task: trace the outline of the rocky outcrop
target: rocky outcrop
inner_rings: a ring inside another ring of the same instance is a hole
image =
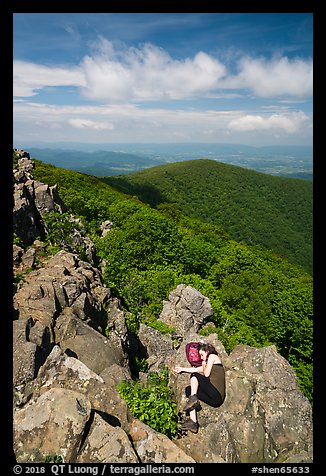
[[[101,276],[98,270],[86,262],[81,261],[77,256],[65,251],[61,251],[49,259],[45,267],[31,272],[25,276],[25,280],[14,296],[14,305],[15,317],[19,319],[14,321],[15,332],[13,345],[14,353],[14,385],[22,392],[22,385],[26,385],[32,378],[55,344],[60,345],[63,351],[74,356],[84,363],[92,370],[99,374],[107,367],[115,363],[122,366],[128,366],[128,357],[124,348],[124,341],[126,337],[126,331],[117,318],[116,301],[110,302],[111,296],[110,290],[103,285]],[[22,350],[31,357],[24,361]]]
[[[275,345],[259,349],[239,344],[229,356],[215,333],[204,338],[196,331],[208,320],[209,316],[197,323],[198,309],[202,309],[203,297],[195,289],[182,285],[170,294],[170,301],[164,305],[161,317],[168,310],[169,315],[174,317],[178,315],[179,323],[178,330],[187,329],[182,335],[182,341],[176,349],[173,343],[173,337],[161,336],[159,332],[141,324],[139,338],[147,350],[147,360],[152,371],[166,366],[169,370],[169,379],[180,413],[186,401],[185,389],[189,384],[189,374],[174,374],[174,365],[189,366],[186,359],[185,346],[188,341],[201,341],[210,342],[217,349],[226,370],[226,399],[221,407],[215,409],[203,403],[197,417],[200,425],[198,434],[189,433],[176,440],[176,444],[198,462],[312,462],[312,413],[310,404],[299,389],[295,374],[291,366],[276,350]],[[199,297],[191,317],[192,305],[182,305],[182,292],[187,288],[187,302],[194,302]],[[189,329],[189,321],[194,323]]]
[[[30,154],[26,151],[25,151],[22,149],[20,149],[14,148],[13,151],[14,154],[19,157],[25,157],[30,158]]]
[[[56,212],[62,214],[68,211],[67,207],[60,198],[57,185],[50,186],[39,181],[33,179],[32,172],[35,164],[30,160],[28,152],[15,150],[16,154],[19,158],[16,167],[13,172],[14,197],[13,218],[13,231],[24,244],[28,246],[33,244],[38,238],[42,240],[46,237],[48,231],[43,219],[44,215],[52,212]],[[83,249],[89,262],[94,264],[95,260],[95,250],[94,245],[89,237],[85,236],[85,230],[80,220],[71,215],[66,219],[76,225],[71,234],[67,243],[63,243],[63,247],[68,251],[75,253],[79,246]]]
[[[113,223],[109,220],[105,220],[104,223],[103,221],[100,228],[102,233],[102,237],[105,237],[113,227]]]
[[[68,390],[77,390],[86,397],[90,401],[92,409],[107,417],[106,418],[114,426],[119,426],[128,431],[131,416],[127,406],[118,393],[116,389],[116,383],[121,380],[130,379],[130,374],[128,370],[114,364],[109,366],[99,375],[94,372],[76,357],[69,356],[62,351],[60,347],[56,345],[39,371],[33,383],[33,392],[29,404],[38,399],[41,394],[51,388],[64,388]]]
[[[138,419],[134,419],[130,427],[129,434],[133,442],[134,447],[142,463],[195,463],[196,461],[177,446],[168,438],[152,429]]]
[[[21,158],[18,159],[17,167],[13,170],[14,199],[13,218],[13,231],[25,244],[30,245],[39,237],[44,238],[46,234],[46,230],[45,225],[42,219],[42,214],[57,210],[61,212],[67,211],[65,206],[58,195],[58,190],[56,185],[51,187],[36,180],[34,180],[31,174],[35,164],[29,158],[29,154],[22,151],[15,151]]]
[[[243,345],[238,346],[228,355],[216,333],[204,337],[197,333],[209,322],[213,310],[208,299],[192,287],[180,283],[164,304],[159,320],[175,329],[174,333],[165,335],[144,324],[140,325],[138,336],[130,335],[126,325],[126,316],[118,300],[103,283],[101,272],[92,263],[81,260],[77,253],[64,249],[35,267],[38,251],[42,249],[38,225],[42,224],[42,213],[48,213],[51,208],[50,196],[58,204],[57,188],[45,188],[27,182],[32,181],[30,160],[27,156],[20,159],[20,167],[15,171],[18,188],[28,199],[20,213],[26,217],[20,222],[16,215],[16,225],[28,227],[20,232],[30,245],[24,248],[14,245],[15,268],[24,271],[34,269],[25,274],[14,295],[13,349],[14,403],[14,449],[17,462],[43,463],[47,455],[60,455],[64,462],[93,463],[163,463],[238,462],[295,463],[312,461],[312,421],[311,406],[300,390],[292,368],[273,346],[258,349]],[[175,374],[175,365],[187,366],[185,348],[186,342],[199,340],[212,343],[219,352],[226,371],[226,399],[221,407],[214,408],[202,403],[198,416],[200,426],[197,434],[182,434],[172,440],[152,429],[133,416],[117,390],[117,383],[132,378],[130,362],[137,357],[145,357],[150,371],[158,371],[167,367],[173,397],[180,412],[186,400],[185,389],[189,384],[189,374]]]
[[[65,461],[75,461],[81,441],[85,424],[90,419],[91,406],[89,401],[82,395],[76,391],[59,388],[52,388],[43,394],[34,402],[24,408],[17,410],[14,415],[14,448],[16,456],[18,462],[37,462],[44,461],[44,455],[60,454]]]
[[[65,308],[69,307],[72,313],[86,322],[96,327],[102,323],[102,307],[108,302],[110,295],[109,289],[104,286],[98,269],[83,261],[76,255],[62,250],[48,260],[46,266],[31,272],[25,276],[24,283],[18,290],[14,297],[14,308],[19,318],[23,319],[32,316],[33,320],[42,322],[49,327]]]
[[[162,311],[158,319],[169,326],[175,328],[176,332],[183,335],[191,329],[199,330],[203,325],[213,314],[213,310],[208,298],[204,296],[199,292],[190,286],[179,284],[175,290],[170,293],[169,300],[164,302]]]
[[[298,388],[296,378],[290,364],[278,354],[274,346],[257,349],[246,346],[237,346],[229,356],[215,333],[203,340],[213,343],[219,353],[226,369],[226,400],[220,408],[213,408],[203,403],[198,415],[200,426],[198,434],[185,434],[172,441],[133,418],[126,404],[116,390],[116,383],[132,377],[128,366],[123,367],[120,362],[111,363],[109,357],[105,368],[93,366],[92,358],[86,365],[86,360],[71,349],[55,345],[35,376],[35,343],[21,358],[29,361],[31,365],[20,366],[20,383],[28,382],[28,399],[21,406],[17,405],[15,424],[15,442],[23,438],[26,419],[36,421],[41,396],[56,388],[66,391],[70,399],[70,391],[78,391],[77,401],[88,400],[92,412],[80,432],[82,437],[77,439],[75,447],[65,453],[65,461],[90,462],[208,462],[312,462],[312,418],[310,404]],[[180,412],[185,402],[185,389],[189,383],[189,374],[175,374],[173,370],[176,363],[186,366],[185,345],[186,341],[204,339],[192,329],[185,335],[179,347],[175,350],[171,336],[161,339],[158,332],[142,324],[140,335],[141,344],[147,349],[147,361],[159,370],[166,366],[169,370],[171,387]],[[40,453],[27,449],[38,442],[40,428],[29,433],[28,445],[17,449],[16,455],[19,461],[42,461]],[[41,424],[45,438],[54,417],[49,409],[47,422]],[[80,339],[84,336],[86,347],[89,334],[81,332]],[[62,456],[63,452],[55,447],[51,449]],[[22,330],[19,334],[21,343],[25,335]],[[63,323],[66,317],[63,313],[60,317]],[[65,395],[64,391],[59,397],[64,401]],[[75,451],[82,438],[83,444]],[[96,349],[100,349],[100,340],[96,345]],[[87,325],[82,320],[78,324]],[[161,345],[154,344],[162,340]]]

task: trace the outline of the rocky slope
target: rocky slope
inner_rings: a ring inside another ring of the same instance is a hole
[[[310,404],[299,389],[294,371],[288,362],[278,354],[274,346],[258,349],[239,345],[228,356],[216,333],[204,338],[197,332],[208,323],[212,312],[209,300],[193,288],[180,284],[163,304],[160,320],[177,328],[179,339],[177,346],[172,338],[142,324],[137,337],[129,334],[119,302],[103,282],[100,270],[94,266],[94,250],[89,238],[76,235],[87,253],[88,261],[83,261],[73,249],[63,249],[51,258],[44,257],[42,241],[47,233],[42,216],[54,210],[66,211],[57,189],[35,181],[32,176],[33,164],[23,150],[14,173],[14,231],[25,244],[24,248],[14,245],[14,271],[25,275],[16,288],[13,300],[14,450],[17,462],[44,462],[47,455],[60,455],[64,462],[149,463],[242,462],[312,462],[312,412]],[[173,373],[175,364],[186,365],[185,346],[189,340],[204,340],[213,344],[218,349],[226,369],[226,400],[220,408],[212,408],[204,404],[198,415],[200,426],[198,434],[184,434],[173,441],[152,429],[133,416],[116,389],[117,382],[131,378],[130,361],[145,350],[149,370],[168,368],[171,387],[180,412],[185,402],[184,388],[189,384],[189,375]]]

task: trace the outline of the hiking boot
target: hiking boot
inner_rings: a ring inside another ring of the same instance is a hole
[[[183,411],[190,411],[199,407],[200,405],[199,400],[197,395],[192,395],[188,398],[188,402],[185,405],[183,409]]]
[[[189,419],[180,425],[180,429],[185,431],[189,431],[188,430],[194,433],[197,433],[198,431],[199,426],[198,422],[196,422],[191,419]]]

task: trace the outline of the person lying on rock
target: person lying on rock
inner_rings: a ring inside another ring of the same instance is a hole
[[[199,367],[185,367],[175,366],[175,373],[187,372],[191,373],[190,382],[190,387],[185,388],[189,398],[182,411],[190,412],[190,418],[179,426],[183,430],[189,430],[196,434],[199,427],[196,410],[200,408],[199,400],[213,407],[219,407],[224,402],[225,396],[225,371],[220,358],[216,350],[212,344],[200,344],[199,353],[202,359],[202,365]]]

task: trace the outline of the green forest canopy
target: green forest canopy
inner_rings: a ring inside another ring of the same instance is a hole
[[[305,180],[273,176],[251,170],[206,159],[200,159],[154,167],[127,175],[102,178],[105,182],[126,193],[137,196],[143,201],[155,207],[163,203],[173,203],[185,215],[222,226],[235,240],[259,244],[284,256],[292,262],[303,266],[307,272],[312,273],[312,183]]]

